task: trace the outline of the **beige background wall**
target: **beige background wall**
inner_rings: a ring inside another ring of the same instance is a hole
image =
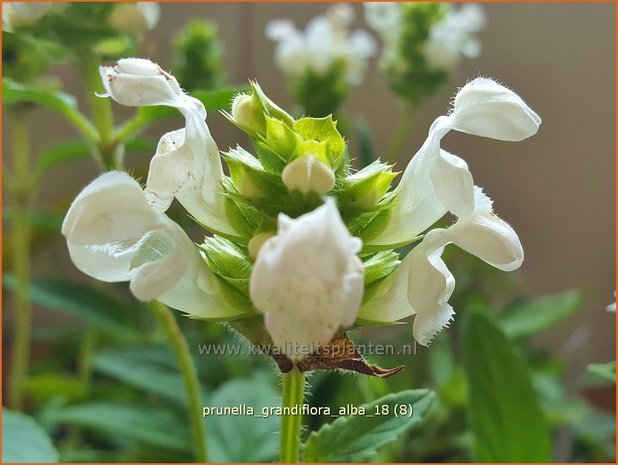
[[[408,159],[420,145],[432,120],[444,112],[455,88],[478,74],[495,77],[519,93],[544,119],[539,135],[526,141],[514,144],[455,134],[447,136],[445,147],[468,160],[476,181],[494,199],[497,212],[516,227],[526,251],[526,260],[518,274],[524,288],[532,295],[558,292],[568,288],[578,288],[584,290],[585,302],[579,314],[557,330],[550,339],[539,342],[561,349],[568,337],[577,332],[583,342],[584,359],[603,361],[614,358],[615,336],[615,317],[603,311],[613,298],[615,279],[615,7],[611,4],[485,4],[489,24],[481,34],[483,53],[479,59],[464,61],[452,85],[425,105],[414,123],[404,155]],[[162,4],[162,18],[159,27],[149,35],[148,56],[170,69],[170,38],[188,19],[204,17],[218,22],[231,83],[243,83],[249,78],[256,78],[269,95],[284,106],[289,105],[284,78],[273,66],[273,44],[263,37],[264,26],[269,19],[288,17],[303,26],[312,15],[323,12],[325,4]],[[398,113],[398,102],[384,85],[384,81],[374,62],[364,85],[354,89],[345,108],[353,115],[365,118],[371,128],[377,150],[386,146]],[[56,170],[45,185],[41,203],[71,198],[96,172],[89,162],[75,165],[73,171]],[[41,146],[42,142],[65,137],[72,132],[44,111],[37,115],[35,146]],[[210,114],[208,122],[221,149],[239,142],[248,146],[247,141],[218,114]],[[73,70],[61,69],[67,90],[79,93]],[[65,255],[63,241],[59,238],[54,254]],[[46,257],[39,259],[39,272],[49,269]],[[181,119],[160,130],[175,129],[181,125]],[[132,162],[144,166],[146,158]]]

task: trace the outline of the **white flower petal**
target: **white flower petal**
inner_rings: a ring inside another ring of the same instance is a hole
[[[358,314],[363,292],[363,266],[356,255],[362,245],[359,239],[351,236],[342,221],[334,201],[329,199],[324,205],[294,220],[280,214],[278,234],[265,242],[258,255],[251,275],[250,296],[256,308],[265,314],[265,325],[274,342],[290,359],[299,360],[318,344],[327,344],[339,328],[351,324]]]
[[[473,213],[469,218],[460,219],[447,230],[449,240],[469,253],[476,256],[491,265],[503,271],[512,271],[520,267],[524,258],[523,248],[516,233],[508,223],[498,217],[492,212]]]
[[[449,117],[452,121],[453,129],[470,134],[507,141],[519,141],[534,135],[538,130],[541,120],[539,116],[531,109],[525,103],[517,94],[492,80],[485,78],[477,78],[464,86],[455,97],[453,113]]]
[[[409,267],[409,285],[407,295],[411,306],[417,312],[413,325],[413,332],[415,340],[422,345],[428,346],[437,333],[447,325],[452,319],[454,312],[448,301],[455,287],[455,279],[446,266],[441,257],[447,241],[444,235],[445,229],[434,229],[427,234],[423,240],[404,260],[401,265]]]
[[[443,150],[440,150],[440,156],[435,158],[434,162],[431,168],[430,174],[435,195],[446,209],[459,217],[471,214],[474,208],[474,181],[466,163],[464,160]]]
[[[199,317],[214,318],[228,317],[242,313],[231,308],[220,294],[216,279],[201,257],[195,245],[179,226],[162,213],[155,212],[149,205],[139,184],[125,172],[108,172],[96,179],[79,194],[69,209],[62,228],[72,260],[81,271],[97,279],[108,282],[130,281],[130,289],[139,300],[160,300],[180,310]]]

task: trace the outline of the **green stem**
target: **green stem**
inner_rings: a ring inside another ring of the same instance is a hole
[[[190,421],[194,437],[197,461],[201,463],[207,462],[207,448],[206,437],[204,429],[204,422],[201,413],[203,406],[201,396],[201,390],[198,377],[188,346],[172,313],[167,306],[153,300],[151,306],[161,326],[164,330],[171,346],[176,356],[185,384],[188,396],[188,405]]]
[[[402,149],[409,133],[415,113],[416,107],[406,103],[395,129],[392,136],[386,152],[383,158],[385,161],[393,164],[397,162],[401,154]]]
[[[31,337],[32,306],[29,295],[30,277],[30,252],[31,230],[29,215],[32,192],[32,187],[30,177],[30,144],[25,109],[16,107],[12,124],[13,150],[13,169],[15,180],[15,187],[13,192],[15,204],[15,214],[13,226],[13,235],[14,239],[13,252],[14,273],[17,283],[15,293],[14,338],[13,343],[9,398],[10,407],[17,410],[22,410],[24,401],[24,387],[28,371]]]
[[[122,150],[119,149],[114,133],[113,115],[109,98],[103,98],[96,95],[105,92],[99,72],[99,59],[91,50],[86,50],[81,53],[82,65],[85,73],[87,89],[92,118],[99,135],[98,142],[98,161],[105,170],[116,169],[122,169]]]
[[[296,368],[293,368],[290,372],[282,374],[282,406],[284,410],[281,420],[280,443],[280,463],[298,463],[300,458],[301,433],[302,423],[302,415],[293,415],[285,414],[286,407],[291,408],[297,405],[302,406],[304,402],[305,375]]]
[[[148,125],[148,121],[140,115],[139,110],[138,113],[124,124],[117,129],[116,136],[116,140],[121,141],[125,141],[140,132],[144,127]]]

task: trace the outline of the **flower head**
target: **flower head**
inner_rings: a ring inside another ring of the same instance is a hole
[[[366,72],[367,61],[375,52],[375,42],[367,32],[359,30],[350,33],[349,29],[354,17],[354,10],[347,4],[336,4],[331,7],[324,16],[317,16],[308,23],[305,31],[299,31],[290,20],[277,20],[267,23],[266,36],[278,43],[275,52],[275,63],[287,75],[295,98],[310,116],[325,116],[334,111],[347,92],[348,85],[360,85]],[[321,99],[315,99],[318,88],[320,93],[328,95]]]
[[[475,34],[485,26],[485,16],[483,11],[477,4],[465,4],[457,9],[448,3],[422,2],[404,3],[370,2],[364,4],[366,21],[380,36],[384,44],[380,62],[387,76],[389,84],[394,91],[411,104],[417,104],[436,91],[446,83],[451,72],[462,56],[469,58],[477,57],[480,53],[481,45]]]

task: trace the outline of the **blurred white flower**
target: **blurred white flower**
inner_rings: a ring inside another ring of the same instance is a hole
[[[45,15],[51,12],[61,12],[68,4],[49,2],[3,2],[2,9],[2,19],[3,25],[9,29],[27,26],[34,24]]]
[[[159,142],[156,153],[151,162],[145,190],[147,198],[156,211],[166,211],[175,197],[195,219],[213,232],[237,235],[236,231],[232,228],[226,218],[223,205],[224,197],[221,193],[221,181],[224,176],[218,149],[205,122],[206,114],[205,108],[199,100],[185,94],[174,77],[149,60],[133,58],[119,60],[115,67],[101,66],[100,71],[107,94],[120,104],[131,106],[163,105],[177,108],[185,117],[186,127],[164,135]]]
[[[440,140],[451,130],[507,141],[518,141],[534,135],[542,121],[515,93],[489,79],[478,78],[464,86],[456,96],[452,112],[435,120],[423,145],[408,165],[396,190],[398,197],[392,212],[392,220],[379,235],[368,243],[382,245],[408,242],[439,220],[445,213],[450,212],[458,218],[450,228],[430,230],[423,239],[384,282],[380,290],[361,308],[361,318],[383,321],[393,321],[415,314],[414,333],[416,340],[423,345],[428,345],[437,332],[448,324],[454,312],[448,302],[456,282],[441,258],[444,247],[451,242],[500,270],[509,271],[517,269],[523,261],[523,248],[514,230],[493,213],[491,200],[476,186],[464,160],[441,149]]]
[[[481,46],[479,40],[474,36],[485,26],[485,13],[479,5],[471,3],[467,3],[456,9],[452,4],[444,3],[440,5],[443,11],[439,19],[431,24],[406,24],[401,2],[369,2],[364,4],[366,21],[380,36],[384,43],[383,53],[381,60],[383,64],[394,64],[407,61],[407,57],[400,57],[404,30],[408,29],[412,31],[421,27],[429,26],[428,35],[422,47],[423,55],[430,69],[449,71],[458,61],[461,55],[470,58],[477,57],[480,53]]]
[[[147,31],[153,29],[158,23],[160,16],[160,7],[158,3],[152,2],[137,2],[133,3],[120,3],[115,5],[110,15],[109,20],[110,25],[120,32],[136,36],[140,36]]]
[[[442,19],[431,28],[425,48],[425,57],[430,68],[448,70],[454,67],[462,56],[469,58],[479,57],[481,50],[481,42],[474,36],[485,26],[485,13],[478,4],[467,3],[456,10],[450,7]]]
[[[331,7],[324,16],[314,17],[308,24],[304,32],[297,29],[290,20],[275,20],[268,23],[266,27],[266,36],[278,43],[275,52],[275,60],[278,67],[291,78],[301,76],[308,72],[312,72],[318,75],[325,75],[335,66],[341,63],[345,68],[346,81],[353,86],[362,83],[366,69],[367,59],[375,53],[375,42],[367,32],[360,30],[350,33],[349,28],[354,18],[354,12],[349,4],[336,4]]]
[[[204,318],[229,318],[241,313],[229,306],[221,295],[215,277],[207,267],[196,246],[178,225],[162,213],[153,209],[148,203],[139,183],[124,172],[112,171],[99,176],[79,194],[72,204],[65,218],[61,232],[66,238],[71,258],[78,269],[92,277],[107,282],[129,281],[131,290],[138,299],[145,301],[155,299],[193,316]]]
[[[364,289],[364,274],[362,262],[356,255],[362,245],[360,239],[351,236],[341,218],[334,201],[329,198],[324,205],[296,219],[292,219],[283,214],[279,214],[277,235],[269,239],[261,246],[251,275],[250,294],[255,307],[265,315],[265,325],[275,344],[292,360],[299,360],[319,345],[328,343],[339,329],[353,324],[359,311]]]

